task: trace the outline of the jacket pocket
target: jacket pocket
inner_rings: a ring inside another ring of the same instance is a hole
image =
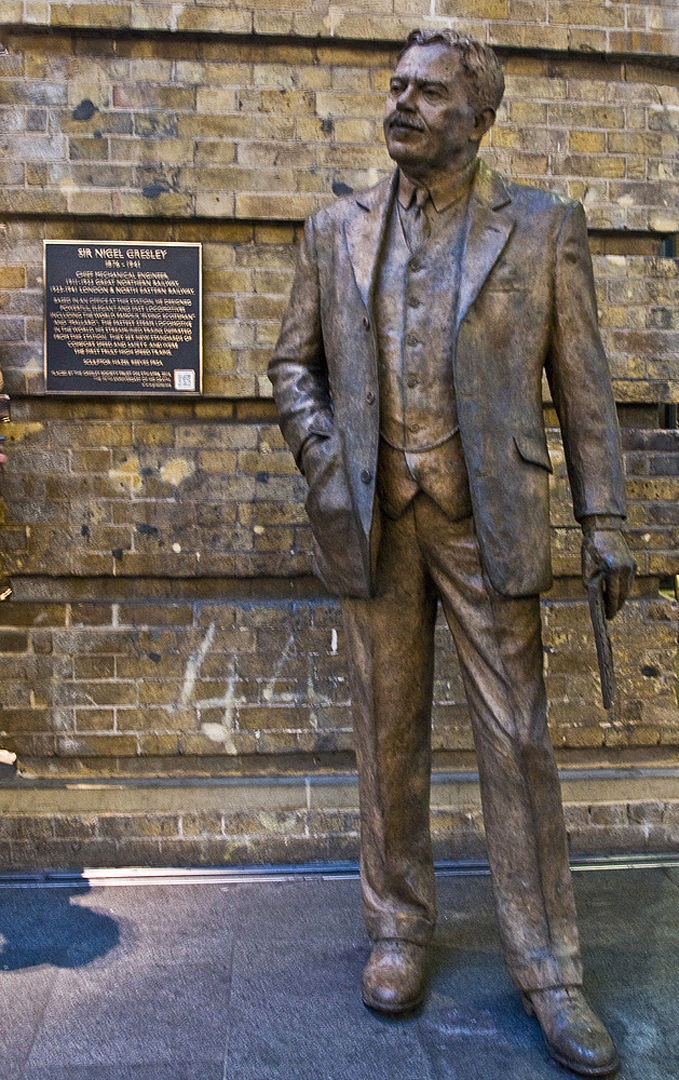
[[[553,469],[544,436],[538,433],[528,433],[522,432],[514,435],[514,441],[520,456],[523,460],[532,464],[538,465],[552,473]]]
[[[369,580],[363,558],[357,520],[344,466],[343,455],[339,439],[334,435],[314,448],[314,460],[308,476],[310,483],[305,505],[315,542],[314,551],[317,572],[331,592],[341,595],[365,596],[369,594]]]

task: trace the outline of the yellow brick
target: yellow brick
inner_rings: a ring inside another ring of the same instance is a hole
[[[69,191],[68,195],[68,212],[83,215],[91,215],[98,214],[108,216],[112,214],[112,200],[111,193],[107,191],[96,191],[90,190]]]
[[[547,5],[546,0],[510,0],[509,5],[509,16],[512,21],[523,22],[527,22],[535,24],[543,24],[547,22]]]
[[[495,127],[490,131],[490,141],[493,147],[502,148],[518,148],[521,144],[521,134],[520,130]]]
[[[198,113],[212,113],[235,112],[237,108],[236,90],[232,88],[215,89],[211,88],[199,87],[196,93],[196,109]]]
[[[296,177],[296,188],[297,192],[306,194],[313,193],[322,193],[328,191],[328,179],[325,174],[314,171],[305,171],[300,173]]]
[[[202,471],[210,473],[232,473],[236,470],[237,454],[233,451],[208,451],[204,450],[199,452],[198,457],[199,466]]]
[[[303,220],[318,208],[319,204],[316,197],[309,195],[289,195],[236,193],[236,216],[243,218],[269,218],[287,220]]]
[[[570,154],[567,158],[553,163],[553,170],[556,175],[565,174],[570,175],[617,179],[625,176],[625,160],[619,157]]]
[[[265,63],[253,65],[251,81],[252,85],[280,90],[293,90],[297,88],[299,80],[297,71],[292,65]]]
[[[525,102],[516,100],[511,102],[510,107],[510,116],[513,123],[524,126],[547,125],[547,105],[533,102]]]
[[[508,18],[508,5],[507,0],[437,0],[437,14],[466,18],[502,20]]]
[[[235,206],[235,196],[230,193],[217,194],[213,193],[205,193],[199,192],[196,197],[196,215],[203,217],[233,217]]]
[[[314,90],[325,89],[330,89],[332,78],[332,71],[330,68],[318,66],[305,66],[300,69],[299,76],[299,84],[302,89]]]
[[[195,143],[194,163],[198,166],[203,165],[227,165],[233,163],[235,156],[235,144],[219,140],[201,141]],[[187,154],[184,160],[190,160],[190,154]]]
[[[510,75],[506,81],[506,93],[512,99],[516,98],[531,102],[542,100],[565,100],[568,95],[568,84],[566,78],[543,78],[532,76]]]
[[[360,94],[320,92],[317,94],[316,111],[318,116],[331,118],[344,117],[376,118],[381,115],[384,106],[383,95],[379,94]]]
[[[114,214],[122,216],[137,216],[148,217],[151,213],[155,216],[181,217],[188,216],[192,209],[191,196],[167,192],[154,199],[149,199],[140,195],[114,192],[112,197]]]
[[[0,269],[0,289],[21,289],[25,288],[26,282],[26,270],[22,267],[5,267]]]
[[[247,138],[251,136],[253,129],[253,120],[252,116],[234,115],[199,115],[185,114],[179,116],[177,120],[177,134],[181,137],[198,138],[218,138],[222,139]]]
[[[284,225],[275,225],[271,226],[263,225],[257,225],[255,229],[255,239],[258,244],[270,245],[289,244],[293,243],[294,237],[294,231],[292,226]]]
[[[337,66],[332,69],[332,90],[347,90],[353,93],[360,91],[371,91],[371,74],[368,70],[360,68],[352,67]]]
[[[204,299],[204,315],[207,320],[218,319],[232,319],[234,316],[234,301],[232,297],[227,297],[217,298],[213,296],[206,295]]]
[[[204,283],[206,290],[215,293],[227,294],[250,293],[254,292],[254,279],[251,271],[247,270],[226,271],[221,270],[217,271],[204,271]]]
[[[556,51],[562,51],[568,49],[570,32],[567,27],[551,26],[547,27],[543,26],[527,26],[523,28],[522,45],[526,48],[533,48],[548,49]]]
[[[129,27],[131,18],[131,4],[84,4],[66,5],[52,3],[51,8],[51,22],[53,26],[69,26],[113,28],[122,28]]]
[[[381,138],[381,123],[370,120],[340,120],[333,121],[335,141],[340,144],[345,143],[372,143],[377,141],[379,126]]]
[[[569,134],[569,146],[571,150],[587,154],[604,152],[606,148],[606,135],[601,132],[574,131]]]
[[[592,30],[576,27],[568,27],[568,45],[570,50],[590,53],[597,52],[604,53],[608,51],[607,46],[607,31]]]
[[[494,46],[499,46],[513,48],[522,48],[524,45],[525,27],[512,23],[492,23],[489,32],[488,43]],[[544,31],[545,27],[540,29]]]
[[[259,396],[257,377],[253,375],[221,374],[223,373],[206,372],[204,379],[204,391],[207,395],[226,398],[253,398]]]
[[[251,11],[211,7],[207,9],[193,8],[183,10],[177,17],[177,30],[248,34],[252,32],[253,26],[252,15]]]
[[[145,140],[138,137],[128,137],[124,138],[111,138],[109,142],[111,161],[166,165],[182,164],[193,157],[193,143],[189,140],[165,138],[161,140]]]
[[[23,20],[24,24],[49,24],[49,4],[40,0],[25,0]],[[2,8],[9,5],[2,4],[0,7],[0,20],[2,17]]]
[[[288,12],[276,13],[268,11],[255,11],[253,17],[253,29],[255,34],[262,35],[288,35],[293,33],[295,26],[295,18],[293,12]],[[315,36],[312,32],[303,36]],[[304,35],[304,30],[300,32]]]
[[[511,164],[510,169],[511,176],[524,177],[532,177],[546,175],[548,171],[548,160],[546,156],[537,154],[523,153],[512,153],[510,159]]]
[[[656,133],[636,133],[628,132],[609,132],[607,137],[609,153],[629,153],[645,155],[663,155],[667,153],[661,135]]]
[[[260,97],[260,105],[261,111],[278,115],[284,115],[289,114],[297,116],[313,115],[315,108],[315,99],[314,92],[296,90],[284,91],[275,91],[263,90]]]
[[[176,29],[176,20],[172,7],[147,6],[136,2],[133,7],[131,25],[133,29],[166,30]]]
[[[623,27],[625,23],[625,10],[622,4],[608,4],[589,2],[569,2],[569,0],[558,0],[550,3],[549,18],[550,23],[565,24],[572,26],[607,27]]]
[[[636,157],[628,156],[626,172],[628,179],[632,179],[645,180],[647,173],[647,160],[643,157]],[[649,162],[649,166],[652,164]]]

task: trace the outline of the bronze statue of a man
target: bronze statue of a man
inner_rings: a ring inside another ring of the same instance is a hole
[[[429,825],[430,741],[435,619],[439,598],[457,647],[476,744],[489,860],[504,953],[510,974],[541,1026],[555,1060],[585,1076],[606,1076],[618,1066],[614,1044],[582,994],[582,970],[558,776],[547,725],[538,594],[551,585],[548,478],[551,468],[544,433],[541,380],[546,371],[562,431],[576,517],[583,527],[584,579],[604,573],[608,617],[623,605],[635,567],[621,531],[625,514],[619,434],[607,365],[599,334],[583,206],[554,194],[508,182],[477,160],[478,143],[494,121],[505,85],[493,50],[455,32],[411,33],[391,81],[384,122],[387,148],[398,167],[391,177],[316,214],[306,224],[291,300],[270,369],[282,430],[309,484],[307,503],[318,572],[332,593],[340,595],[350,662],[361,815],[361,873],[365,921],[374,946],[363,976],[363,1002],[384,1013],[402,1014],[420,1005],[425,993],[425,949],[435,925],[435,889]]]

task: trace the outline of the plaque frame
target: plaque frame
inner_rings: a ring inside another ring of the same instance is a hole
[[[203,394],[204,357],[203,352],[203,243],[198,241],[159,241],[143,240],[43,239],[43,364],[44,392],[46,396],[89,397],[151,398],[180,400],[200,398]],[[101,387],[89,389],[48,389],[48,358],[47,354],[48,310],[47,252],[50,245],[76,246],[81,247],[89,246],[141,248],[151,247],[196,249],[198,258],[197,277],[198,288],[196,297],[198,350],[197,375],[197,386],[195,390],[157,390],[151,389],[125,390],[105,389]]]

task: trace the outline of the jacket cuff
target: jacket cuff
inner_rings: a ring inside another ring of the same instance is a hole
[[[592,514],[582,518],[580,522],[584,534],[590,534],[595,531],[620,531],[624,526],[625,520],[624,516],[600,514]]]
[[[298,468],[303,472],[302,462],[304,451],[309,441],[317,437],[324,438],[329,438],[333,432],[333,424],[332,415],[325,413],[317,413],[309,424],[294,456]]]

